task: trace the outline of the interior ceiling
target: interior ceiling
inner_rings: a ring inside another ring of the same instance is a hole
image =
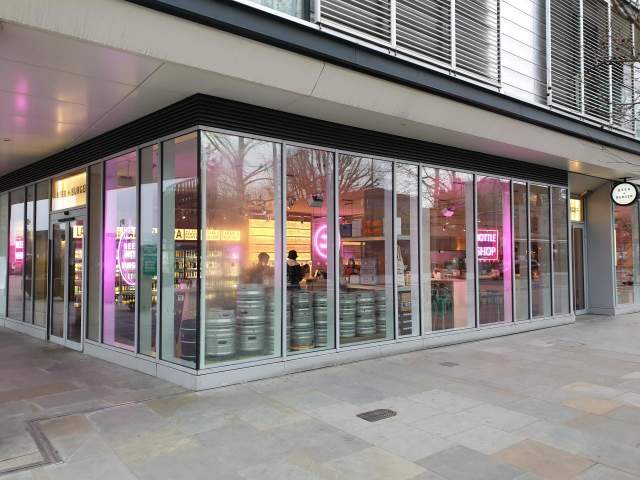
[[[304,94],[234,77],[151,58],[60,35],[10,23],[0,22],[0,176],[136,119],[195,93],[203,93],[322,119],[522,160],[608,178],[615,178],[631,168],[629,164],[589,163],[564,158],[465,132],[463,127],[457,131],[367,110],[321,97],[322,88],[335,92],[336,85],[319,77],[311,94]],[[331,69],[321,69],[326,77]],[[344,81],[339,76],[333,81]],[[333,69],[340,75],[343,70]]]

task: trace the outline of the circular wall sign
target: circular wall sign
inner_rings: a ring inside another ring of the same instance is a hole
[[[638,191],[635,185],[631,183],[627,182],[623,182],[615,185],[611,192],[611,198],[614,203],[618,205],[623,206],[629,205],[635,202],[638,195]]]

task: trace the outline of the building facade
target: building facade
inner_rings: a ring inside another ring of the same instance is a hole
[[[640,310],[639,206],[614,206],[609,195],[616,180],[640,176],[640,152],[636,121],[635,11],[600,0],[506,1],[306,1],[65,0],[56,2],[8,2],[0,7],[6,79],[0,203],[0,311],[2,325],[197,389],[383,355],[570,323],[581,313],[615,314]]]

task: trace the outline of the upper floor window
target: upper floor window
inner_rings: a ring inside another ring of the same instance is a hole
[[[299,18],[308,19],[309,17],[309,0],[252,0],[258,4]]]

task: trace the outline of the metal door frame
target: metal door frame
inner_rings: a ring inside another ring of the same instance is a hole
[[[83,230],[87,225],[87,213],[85,207],[81,207],[62,211],[51,212],[49,220],[49,291],[47,333],[50,342],[79,351],[83,350],[84,342],[86,317],[85,312],[86,308],[86,266],[87,238],[83,234],[82,257],[82,295],[81,324],[80,341],[68,340],[69,302],[69,260],[71,237],[70,225],[72,221],[83,220]],[[52,334],[53,288],[53,223],[64,224],[65,234],[65,245],[63,254],[64,262],[64,285],[63,336],[59,337]]]
[[[571,271],[573,278],[573,282],[571,294],[572,300],[575,308],[574,313],[578,315],[586,314],[588,310],[588,284],[587,277],[588,273],[585,267],[587,263],[587,252],[586,227],[583,222],[571,222],[571,248],[573,253],[571,257]],[[575,306],[575,291],[578,281],[575,275],[575,264],[576,258],[573,250],[574,244],[574,229],[578,229],[582,230],[582,269],[583,273],[582,278],[583,287],[584,307],[583,309],[577,309]]]

